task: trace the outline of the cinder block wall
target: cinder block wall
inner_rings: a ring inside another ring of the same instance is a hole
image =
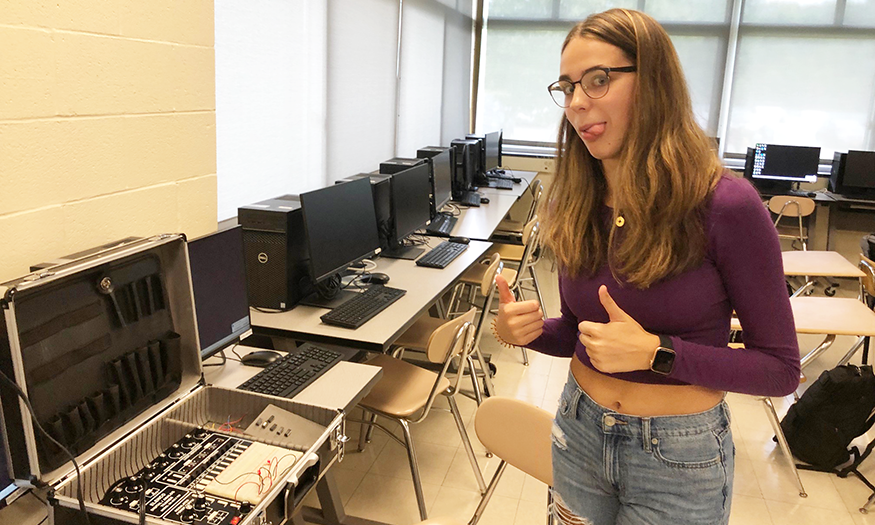
[[[108,0],[99,2],[80,0],[3,0],[0,4],[0,251],[0,282],[26,273],[29,265],[128,236],[144,236],[166,232],[183,232],[192,237],[215,231],[217,218],[215,110],[214,10],[213,0]]]

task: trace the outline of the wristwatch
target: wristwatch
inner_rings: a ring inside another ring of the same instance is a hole
[[[650,365],[651,371],[663,375],[669,375],[673,370],[676,354],[673,348],[671,340],[668,336],[663,335],[659,335],[660,344],[655,350]]]

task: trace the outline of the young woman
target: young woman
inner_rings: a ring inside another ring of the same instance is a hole
[[[555,513],[563,524],[726,524],[729,515],[735,453],[724,394],[728,391],[771,396],[786,396],[798,386],[800,366],[798,345],[783,275],[779,243],[770,218],[752,185],[725,172],[706,135],[696,123],[679,60],[666,32],[653,18],[636,11],[614,9],[592,16],[574,27],[563,43],[559,79],[548,88],[565,113],[559,134],[556,178],[545,207],[545,242],[558,259],[561,316],[543,321],[536,301],[515,302],[503,281],[498,282],[502,297],[496,328],[499,339],[555,356],[572,356],[570,372],[555,421],[553,454]],[[735,310],[744,328],[745,349],[728,348],[730,317]]]

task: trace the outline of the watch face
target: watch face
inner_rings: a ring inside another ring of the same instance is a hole
[[[675,353],[670,350],[659,348],[656,352],[651,367],[651,369],[655,372],[668,375],[672,371],[675,357]]]

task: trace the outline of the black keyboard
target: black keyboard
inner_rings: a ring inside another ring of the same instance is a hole
[[[476,192],[468,191],[461,194],[459,199],[454,199],[461,204],[468,206],[476,207],[480,207],[480,201],[481,195]]]
[[[422,266],[441,269],[445,268],[456,258],[468,248],[468,244],[459,243],[447,241],[443,241],[437,246],[418,259],[415,264]]]
[[[239,386],[239,389],[276,396],[290,398],[294,396],[337,363],[342,360],[342,354],[333,350],[326,349],[307,343],[278,359],[254,376]]]
[[[383,286],[372,286],[364,292],[336,307],[329,312],[321,316],[321,320],[325,323],[346,328],[357,328],[372,318],[405,294],[405,290]]]
[[[500,189],[512,190],[514,184],[513,180],[504,178],[494,178],[490,177],[487,182],[486,186],[491,188]]]
[[[442,213],[438,213],[428,226],[426,227],[426,231],[428,234],[442,236],[449,236],[458,219],[455,217]]]

